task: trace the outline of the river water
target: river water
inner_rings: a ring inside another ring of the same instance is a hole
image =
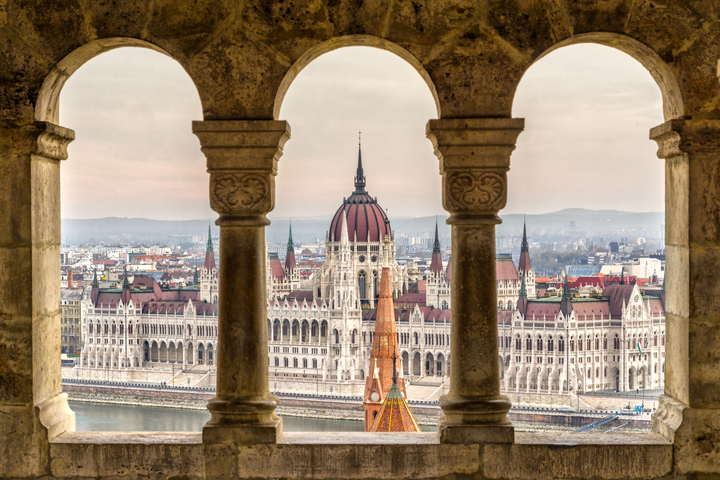
[[[70,406],[76,414],[76,431],[180,431],[201,432],[203,426],[210,418],[210,414],[205,410],[198,410],[128,405],[104,404],[98,404],[69,401]],[[325,419],[283,416],[283,431],[288,432],[308,431],[313,432],[363,432],[364,428],[362,421]],[[422,431],[435,431],[437,427],[431,426],[422,426]]]

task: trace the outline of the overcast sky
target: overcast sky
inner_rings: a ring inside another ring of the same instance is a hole
[[[583,45],[563,48],[538,61],[523,78],[516,96],[512,115],[526,118],[526,130],[520,135],[509,173],[510,194],[505,213],[544,213],[571,207],[661,212],[664,208],[663,163],[655,156],[656,144],[648,139],[648,129],[663,122],[660,92],[648,72],[629,56],[605,46]],[[363,159],[368,190],[392,216],[421,216],[442,214],[438,162],[424,133],[427,120],[436,117],[436,108],[428,87],[411,66],[391,53],[366,47],[352,47],[325,54],[303,70],[287,92],[280,115],[291,124],[292,135],[279,164],[275,218],[332,214],[352,189],[357,159],[358,131],[362,131]],[[70,158],[62,164],[62,218],[91,218],[115,216],[163,219],[193,219],[217,216],[209,208],[205,159],[191,130],[191,121],[203,118],[197,90],[178,63],[154,51],[126,48],[106,53],[87,63],[69,79],[61,94],[60,124],[76,130],[76,139],[69,147]]]

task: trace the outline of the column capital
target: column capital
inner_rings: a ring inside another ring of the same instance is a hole
[[[220,223],[251,223],[258,220],[260,224],[268,224],[265,215],[273,210],[275,198],[275,177],[277,173],[277,163],[283,152],[284,145],[290,137],[290,125],[285,121],[241,120],[229,121],[193,121],[193,132],[200,140],[201,148],[207,159],[207,169],[210,174],[210,200],[211,208],[220,214]]]
[[[517,137],[524,128],[524,119],[502,118],[456,118],[430,120],[426,127],[426,135],[433,145],[435,153],[440,162],[440,172],[443,177],[443,207],[451,213],[450,223],[474,223],[484,219],[498,224],[497,213],[505,206],[507,198],[507,171],[509,170],[511,153],[515,148]]]

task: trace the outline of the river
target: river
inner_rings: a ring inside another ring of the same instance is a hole
[[[76,414],[76,431],[181,431],[200,432],[203,426],[210,418],[209,412],[201,410],[110,404],[98,404],[69,401],[70,406]],[[290,432],[306,431],[315,432],[360,432],[364,431],[363,422],[350,420],[337,420],[313,418],[283,416],[283,431]],[[435,431],[437,427],[421,425],[422,431]]]

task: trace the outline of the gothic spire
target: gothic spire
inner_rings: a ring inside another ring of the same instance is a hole
[[[620,285],[625,285],[624,271],[624,267],[622,267],[621,272],[621,278]]]
[[[435,234],[430,270],[436,275],[439,276],[442,271],[442,259],[439,240],[437,219],[436,217]]]
[[[290,219],[289,228],[289,235],[288,239],[287,250],[288,252],[293,251],[294,251],[294,246],[292,236],[292,226],[291,221]]]
[[[296,265],[295,250],[293,241],[292,236],[292,227],[290,222],[289,233],[285,266],[286,271],[293,271],[296,269]]]
[[[572,311],[571,296],[568,284],[567,272],[565,272],[564,281],[563,291],[561,303],[561,310],[564,315],[566,320],[568,319]]]
[[[208,238],[206,248],[206,252],[213,252],[213,245],[211,235],[211,227],[210,222],[209,220],[208,231]]]
[[[527,239],[526,228],[526,222],[524,217],[523,228],[523,235],[521,247],[521,252],[525,252],[529,251],[529,247]]]
[[[523,275],[526,275],[531,269],[530,257],[529,252],[529,245],[527,240],[526,223],[524,219],[523,226],[523,236],[522,240],[520,257],[519,261],[518,270],[522,272]]]
[[[358,164],[355,179],[355,186],[356,188],[355,193],[365,193],[365,187],[366,183],[362,165],[361,150],[361,144],[360,131],[359,134],[359,143],[358,160]]]
[[[93,278],[92,287],[93,289],[97,289],[99,288],[99,284],[97,278],[97,270],[94,270],[94,274]]]
[[[125,290],[129,290],[130,286],[128,281],[127,272],[127,268],[125,265],[124,270],[124,277],[122,289]]]

